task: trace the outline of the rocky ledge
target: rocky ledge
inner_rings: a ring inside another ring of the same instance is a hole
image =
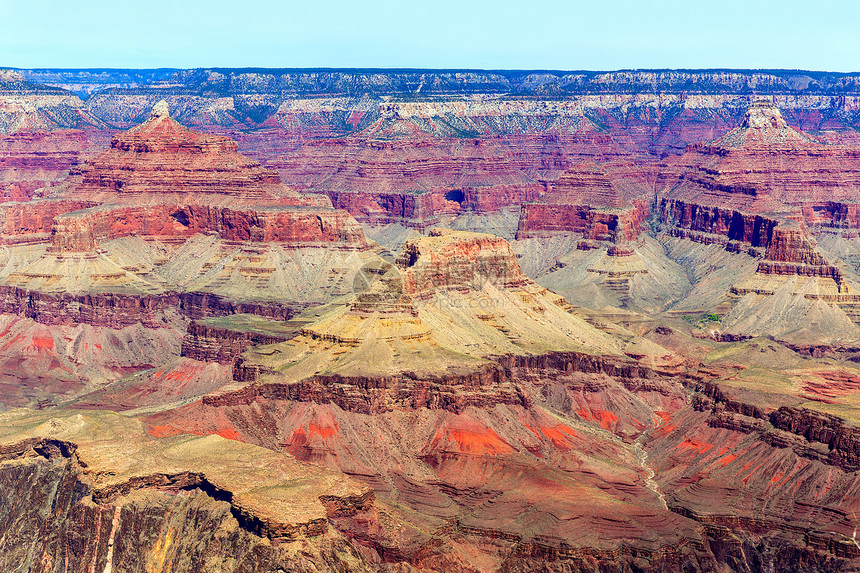
[[[21,564],[39,561],[49,571],[55,564],[77,572],[89,568],[145,570],[148,564],[173,562],[172,567],[185,567],[173,559],[186,560],[199,549],[234,570],[269,570],[273,563],[303,571],[303,563],[291,554],[289,543],[298,543],[312,554],[303,556],[323,563],[348,559],[361,570],[361,560],[338,533],[329,528],[328,519],[369,511],[375,501],[372,491],[335,472],[297,462],[293,457],[218,437],[177,436],[152,442],[138,421],[105,412],[49,417],[18,412],[4,417],[3,444],[0,448],[0,478],[4,491],[17,493],[2,499],[6,519],[0,529],[16,534],[0,536],[0,562]],[[53,508],[49,519],[35,510],[47,503]],[[87,541],[80,550],[74,550],[82,534]],[[165,542],[178,547],[165,554]]]

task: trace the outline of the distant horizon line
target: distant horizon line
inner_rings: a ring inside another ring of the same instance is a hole
[[[623,68],[598,70],[594,69],[509,68],[448,68],[402,67],[348,67],[320,66],[312,67],[216,66],[171,67],[167,66],[147,67],[52,67],[45,66],[30,67],[0,66],[0,70],[19,71],[125,71],[184,71],[188,70],[269,71],[317,72],[324,71],[372,72],[376,71],[391,72],[474,72],[497,73],[517,73],[528,72],[535,73],[570,74],[575,73],[596,74],[620,72],[697,72],[762,73],[783,72],[846,75],[860,75],[860,70],[847,72],[818,69],[784,68],[732,68],[728,67],[678,68]]]

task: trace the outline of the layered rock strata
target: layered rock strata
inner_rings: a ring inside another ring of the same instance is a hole
[[[0,448],[0,479],[14,496],[3,496],[2,508],[11,519],[4,522],[3,548],[2,558],[10,567],[31,563],[52,571],[56,566],[75,571],[126,569],[144,570],[157,565],[181,570],[191,566],[197,554],[220,561],[222,570],[268,571],[273,564],[304,571],[307,558],[318,564],[351,563],[350,570],[367,570],[345,538],[330,529],[327,519],[369,510],[373,504],[373,491],[330,471],[300,463],[290,456],[214,436],[166,438],[155,443],[147,440],[140,423],[112,414],[83,414],[48,419],[44,416],[6,418],[4,443]],[[49,519],[35,510],[46,502],[54,508]],[[291,550],[295,542],[303,547],[302,558],[296,558]],[[85,535],[86,543],[80,545],[80,535]]]
[[[58,215],[53,219],[49,248],[50,252],[67,253],[92,251],[103,242],[132,235],[151,239],[182,242],[197,233],[214,233],[225,241],[246,242],[283,243],[294,247],[328,245],[350,249],[363,249],[368,247],[361,228],[346,212],[329,208],[305,208],[289,206],[265,206],[242,209],[193,205],[160,204],[148,206],[100,206]]]
[[[828,212],[814,207],[827,201],[853,203],[860,178],[860,152],[853,147],[825,144],[787,125],[777,108],[770,103],[756,102],[750,106],[741,125],[713,143],[692,145],[684,156],[666,162],[657,182],[658,190],[668,192],[673,199],[710,207],[729,205],[741,212],[756,213],[795,211],[803,203],[810,203],[811,210],[821,216]]]
[[[259,164],[238,153],[236,142],[228,137],[199,133],[186,128],[169,116],[167,102],[161,101],[154,107],[149,120],[113,138],[110,149],[72,171],[65,196],[85,196],[92,200],[107,201],[144,202],[172,200],[186,202],[208,198],[205,202],[234,200],[257,201],[273,201],[289,192],[282,185],[277,173],[263,168]],[[285,204],[313,205],[320,204],[316,196],[301,197],[292,194],[283,200]]]
[[[360,226],[346,212],[333,209],[325,196],[293,193],[282,185],[277,174],[238,153],[236,142],[223,136],[211,136],[188,130],[170,117],[165,102],[159,103],[145,123],[113,138],[111,150],[86,163],[53,192],[55,199],[13,204],[0,208],[4,219],[2,242],[13,247],[6,252],[6,266],[0,274],[4,290],[5,308],[25,311],[26,317],[63,322],[93,319],[100,324],[138,319],[142,313],[131,312],[134,303],[112,304],[113,298],[148,300],[144,306],[161,312],[189,294],[187,316],[199,317],[241,309],[269,316],[290,317],[292,304],[326,297],[330,290],[350,291],[346,280],[372,254]],[[130,310],[119,317],[99,319],[89,311],[100,307]],[[314,271],[315,260],[340,259],[327,276]],[[82,302],[71,311],[60,309],[68,297]],[[264,292],[276,284],[291,291]],[[282,304],[275,301],[286,296],[297,297]],[[303,294],[305,284],[317,292]],[[190,244],[206,244],[202,252]],[[291,277],[285,267],[296,267]],[[159,320],[145,319],[148,325]]]
[[[567,171],[554,183],[550,191],[537,201],[523,205],[517,232],[518,239],[557,233],[577,233],[588,239],[614,242],[635,240],[639,235],[641,223],[648,214],[648,199],[641,197],[646,193],[645,180],[629,172],[624,173],[621,166],[605,167],[586,162]]]

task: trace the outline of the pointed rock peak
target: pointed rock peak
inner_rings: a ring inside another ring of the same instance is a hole
[[[158,118],[169,117],[169,108],[168,104],[165,100],[161,100],[155,104],[152,109],[151,116],[153,118]]]
[[[801,147],[810,144],[821,144],[813,138],[788,125],[778,108],[769,101],[760,100],[752,102],[741,125],[715,142],[716,145],[725,148],[737,148],[778,146]]]

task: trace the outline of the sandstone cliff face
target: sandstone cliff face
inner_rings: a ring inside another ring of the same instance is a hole
[[[2,218],[2,229],[0,229],[0,239],[5,244],[13,244],[23,242],[41,242],[49,237],[54,223],[54,218],[61,214],[86,208],[93,205],[91,201],[71,200],[42,200],[29,202],[0,204],[0,218]]]
[[[0,137],[0,199],[8,201],[27,201],[33,198],[36,191],[49,186],[61,178],[70,169],[84,161],[101,142],[100,132],[77,130],[58,130],[53,132],[24,131]]]
[[[717,206],[723,200],[746,211],[759,212],[779,209],[780,205],[848,199],[857,185],[860,156],[855,148],[836,145],[826,145],[787,125],[777,108],[771,104],[757,102],[750,106],[741,126],[712,143],[691,146],[685,156],[668,161],[658,182],[658,190],[670,190],[673,198]],[[674,180],[671,174],[675,169],[680,171],[680,180]]]
[[[521,286],[530,281],[522,272],[507,241],[497,237],[477,234],[469,235],[443,231],[432,232],[430,237],[408,241],[398,261],[405,269],[403,280],[403,293],[417,295],[432,293],[437,289],[449,287],[462,289],[479,288],[483,282],[497,283],[501,288],[511,288]]]
[[[147,121],[113,138],[110,149],[73,171],[66,195],[84,196],[103,201],[110,199],[127,201],[156,200],[164,201],[166,197],[181,198],[188,202],[188,197],[205,196],[222,199],[266,200],[273,201],[283,195],[290,195],[288,204],[320,204],[312,197],[300,197],[282,188],[278,175],[237,152],[237,143],[228,137],[205,134],[190,130],[170,117],[166,101],[156,105]]]
[[[323,244],[341,245],[347,248],[361,249],[367,246],[362,230],[346,212],[328,208],[272,207],[261,207],[242,210],[198,205],[188,206],[164,204],[148,206],[101,206],[57,216],[53,221],[49,251],[62,253],[81,251],[92,251],[102,242],[131,235],[181,241],[199,233],[216,233],[225,240],[285,243],[294,246],[307,246]]]
[[[81,87],[97,85],[130,89],[151,83],[168,82],[199,89],[242,94],[265,94],[283,90],[290,94],[325,95],[335,93],[416,93],[420,87],[422,93],[456,92],[467,93],[518,92],[558,86],[570,93],[634,93],[638,91],[688,94],[739,93],[755,89],[762,94],[813,94],[837,90],[850,94],[858,89],[858,78],[854,74],[784,70],[768,71],[712,70],[646,70],[599,72],[530,71],[398,70],[316,70],[262,69],[256,70],[220,68],[216,69],[199,68],[184,70],[80,70],[50,69],[16,70],[16,81],[26,80],[51,85],[63,84],[74,91],[83,91]]]
[[[649,198],[645,197],[645,180],[633,164],[597,165],[584,161],[566,172],[553,183],[549,192],[536,201],[523,205],[516,237],[521,239],[561,232],[566,233],[581,233],[584,238],[605,241],[628,241],[636,239],[640,231],[640,226],[649,211]]]
[[[42,86],[15,82],[11,89],[0,90],[0,134],[13,134],[19,132],[53,131],[59,129],[102,128],[106,127],[105,122],[89,113],[80,98],[64,90]],[[2,87],[10,88],[8,84]]]
[[[687,229],[694,232],[727,236],[729,240],[745,242],[755,247],[768,247],[778,222],[763,215],[743,213],[727,207],[701,205],[674,199],[662,198],[659,205],[659,217],[661,221],[676,229]]]
[[[843,426],[836,418],[779,409],[768,416],[760,407],[737,401],[714,385],[699,385],[706,372],[684,376],[643,366],[634,360],[602,358],[574,353],[552,353],[543,356],[503,358],[494,366],[474,375],[427,377],[413,375],[377,377],[322,376],[299,384],[262,384],[208,398],[184,411],[153,416],[148,423],[204,433],[227,427],[251,442],[281,446],[296,456],[362,476],[377,488],[377,503],[386,504],[391,495],[430,522],[455,519],[454,527],[435,530],[434,541],[415,530],[392,539],[383,525],[356,519],[334,520],[381,563],[406,561],[416,567],[427,566],[428,554],[449,568],[466,568],[468,562],[445,551],[449,534],[464,543],[501,542],[504,552],[484,546],[481,550],[493,563],[486,570],[527,570],[538,562],[554,570],[585,567],[588,559],[623,569],[634,564],[642,570],[712,570],[721,567],[739,568],[744,559],[753,559],[778,571],[788,571],[800,561],[811,572],[850,567],[860,555],[850,540],[854,498],[846,493],[856,486],[852,468],[855,445],[849,442],[854,430]],[[628,549],[616,546],[614,529],[605,527],[607,516],[583,502],[570,507],[562,499],[590,500],[593,471],[602,479],[600,508],[611,506],[617,498],[637,505],[636,519],[628,522],[629,511],[614,516],[623,523]],[[526,517],[545,510],[555,515],[576,515],[590,527],[574,541],[564,526],[543,527]],[[637,463],[658,473],[627,482],[618,466]],[[602,441],[607,429],[630,444],[628,454]],[[690,408],[678,383],[703,391]],[[812,443],[817,439],[842,449],[829,457]],[[563,496],[570,486],[560,475],[576,474],[575,497]],[[610,454],[614,471],[606,475],[600,457]],[[726,499],[744,499],[754,510],[725,503]],[[659,547],[640,529],[643,525],[660,537]],[[469,502],[470,495],[493,498],[493,504]],[[797,496],[803,508],[776,502]],[[389,519],[400,520],[398,512],[387,504]],[[373,443],[384,440],[385,458]],[[585,473],[580,464],[593,459]],[[547,495],[547,481],[551,482],[553,495]],[[709,418],[701,414],[714,406]],[[410,440],[397,438],[404,431]]]
[[[361,558],[346,539],[329,528],[326,518],[354,514],[372,507],[373,497],[370,491],[333,474],[299,464],[290,457],[215,437],[161,440],[161,448],[150,449],[135,430],[110,416],[77,414],[34,429],[36,436],[5,443],[0,450],[0,477],[5,491],[16,492],[15,496],[4,496],[0,503],[5,519],[2,558],[9,567],[37,566],[46,571],[139,570],[160,566],[180,570],[216,563],[221,570],[263,571],[275,566],[301,571],[349,569],[367,570]],[[316,482],[316,491],[300,499],[294,496],[302,479]],[[107,424],[115,433],[112,439],[93,430],[90,425]],[[39,436],[45,432],[76,437],[80,442]],[[292,501],[280,497],[279,488],[293,488]],[[268,482],[268,488],[257,490],[248,484],[262,485]]]
[[[525,133],[564,132],[576,130],[584,117],[616,135],[632,137],[640,149],[657,155],[682,152],[688,144],[715,139],[738,124],[756,92],[784,110],[791,125],[808,130],[843,128],[856,124],[860,104],[854,75],[790,72],[645,71],[596,73],[592,72],[488,72],[332,71],[314,73],[295,70],[221,70],[201,69],[178,71],[168,78],[162,70],[114,70],[98,73],[86,70],[21,70],[25,77],[82,93],[93,93],[82,112],[79,100],[53,111],[52,117],[62,116],[61,125],[75,125],[74,118],[131,126],[146,119],[153,104],[165,96],[165,84],[178,91],[167,97],[179,120],[195,126],[222,126],[229,129],[283,128],[288,138],[329,137],[358,132],[395,117],[436,136]],[[32,84],[18,82],[8,89],[24,101],[34,98]],[[414,102],[415,93],[430,95],[435,101]],[[39,93],[60,92],[56,87],[41,86]],[[17,120],[26,114],[19,108],[9,115]],[[507,98],[509,94],[531,96],[523,99]],[[396,101],[404,94],[414,101]]]
[[[508,243],[484,234],[438,232],[408,242],[395,265],[373,256],[355,220],[322,202],[283,191],[227,138],[190,133],[167,119],[159,105],[149,126],[117,137],[111,152],[83,167],[63,192],[92,188],[119,205],[91,206],[82,198],[4,206],[9,256],[50,240],[50,252],[33,264],[3,269],[0,310],[32,317],[26,328],[0,321],[4,406],[56,406],[34,441],[31,427],[2,448],[0,514],[9,517],[7,541],[24,530],[28,543],[8,546],[9,566],[50,570],[129,569],[318,570],[571,571],[850,570],[856,566],[858,435],[852,421],[826,412],[850,412],[860,374],[808,375],[788,350],[778,360],[798,372],[766,370],[762,349],[689,337],[686,322],[657,327],[639,311],[584,312],[528,279]],[[658,177],[635,152],[661,153],[724,134],[741,119],[749,98],[731,95],[753,81],[789,93],[787,109],[834,103],[834,110],[806,120],[816,126],[850,119],[857,101],[799,95],[818,80],[767,74],[622,73],[557,76],[470,73],[454,79],[429,72],[392,85],[392,74],[260,74],[219,71],[179,79],[219,93],[172,96],[179,117],[243,128],[267,126],[240,139],[305,190],[322,191],[369,223],[399,222],[422,228],[444,217],[526,203],[520,230],[554,234],[547,247],[584,254],[578,273],[605,276],[619,293],[689,275],[676,289],[718,290],[725,275],[752,273],[767,280],[844,279],[814,247],[815,225],[854,226],[857,213],[844,196],[792,206],[791,164],[779,167],[783,183],[763,177],[781,148],[800,166],[801,180],[837,181],[823,157],[851,158],[789,128],[804,118],[755,105],[741,128],[717,144],[698,146]],[[467,90],[602,91],[561,101],[457,98],[422,101],[282,97],[301,82],[331,90],[367,86],[368,78],[389,90],[425,85],[438,94],[461,82]],[[90,426],[60,420],[69,407],[122,410],[124,423],[143,417],[148,435],[125,433],[101,417],[94,426],[116,434],[94,446]],[[148,118],[152,94],[102,94],[91,106],[126,121]],[[656,180],[658,219],[674,237],[641,237]],[[311,463],[286,485],[268,481],[289,462],[283,451]],[[81,270],[98,277],[81,292],[69,292]],[[830,290],[787,292],[794,306]],[[348,473],[364,485],[330,492]],[[299,137],[349,134],[363,135],[309,143]],[[298,316],[303,303],[336,301]],[[21,423],[18,418],[3,418],[0,435]]]

